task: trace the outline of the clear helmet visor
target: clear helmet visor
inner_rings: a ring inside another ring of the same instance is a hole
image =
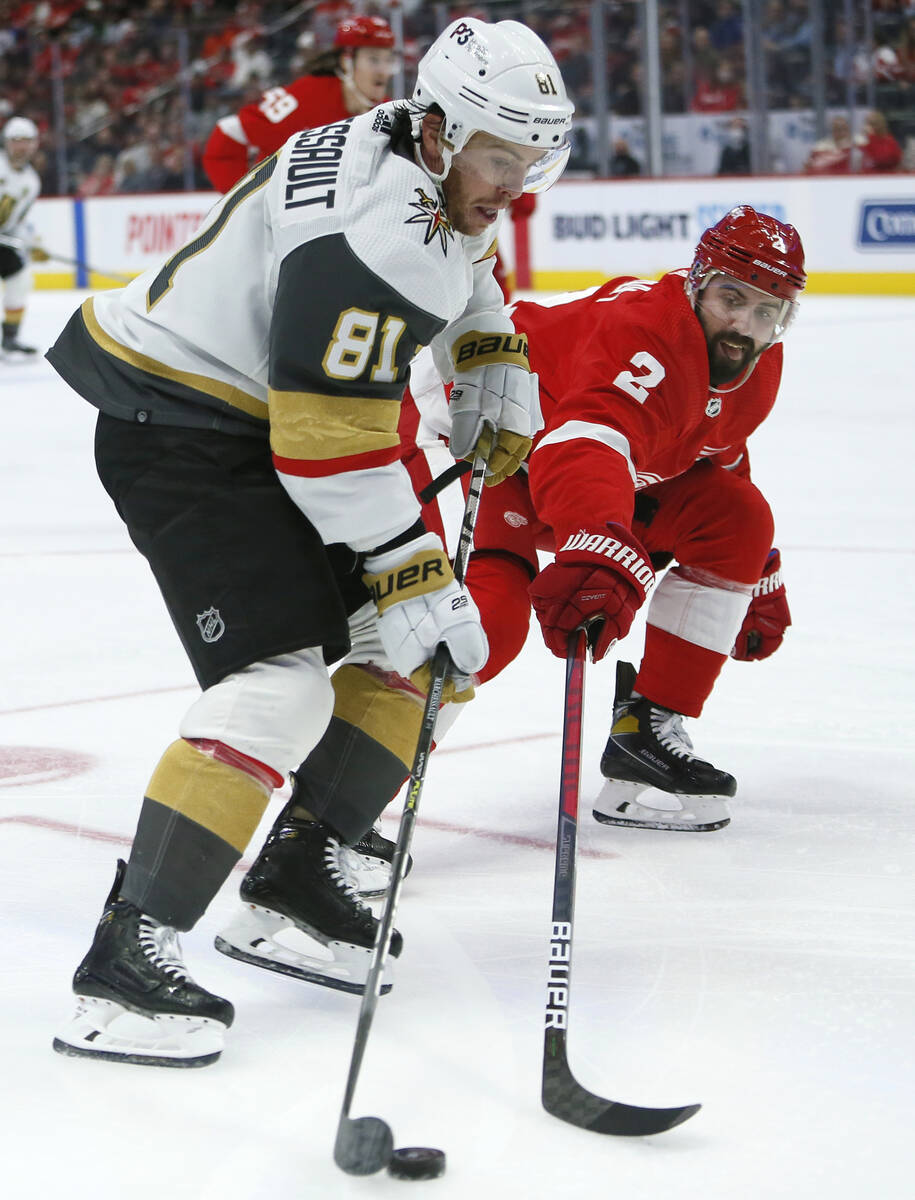
[[[510,142],[483,132],[477,132],[471,136],[462,150],[450,157],[450,168],[478,181],[480,186],[495,191],[503,191],[518,195],[524,192],[536,193],[546,191],[560,177],[566,165],[571,147],[567,140],[545,152],[538,148]]]
[[[696,302],[706,314],[722,326],[752,340],[763,349],[782,338],[796,315],[797,304],[790,300],[774,296],[737,278],[713,269],[702,280],[696,294]]]

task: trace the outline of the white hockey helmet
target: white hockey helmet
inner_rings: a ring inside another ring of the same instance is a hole
[[[15,140],[37,140],[39,136],[38,126],[30,119],[26,117],[14,116],[7,121],[3,128],[2,134],[4,142]]]
[[[527,172],[523,189],[526,193],[544,191],[560,177],[572,148],[568,138],[574,106],[568,98],[558,66],[544,42],[524,24],[506,19],[491,25],[471,16],[454,21],[433,43],[419,63],[412,99],[416,123],[433,103],[444,112],[441,146],[445,167],[438,179],[446,177],[453,155],[459,154],[474,133],[484,132],[508,142],[545,151]]]

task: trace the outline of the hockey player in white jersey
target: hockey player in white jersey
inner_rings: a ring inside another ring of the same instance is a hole
[[[397,425],[409,362],[420,345],[431,344],[444,377],[455,379],[452,449],[464,457],[485,438],[493,483],[516,470],[541,424],[536,379],[528,370],[526,339],[503,312],[491,265],[500,214],[521,191],[548,187],[565,166],[572,109],[553,58],[539,38],[518,22],[486,23],[469,18],[451,23],[421,61],[413,101],[389,103],[355,119],[297,134],[221,199],[196,237],[162,264],[120,290],[92,297],[73,316],[47,358],[69,384],[99,409],[95,457],[100,478],[151,567],[202,688],[156,768],[145,794],[128,863],[119,865],[93,944],[73,978],[78,1013],[54,1041],[60,1052],[158,1065],[201,1065],[219,1057],[233,1005],[194,983],[183,964],[176,934],[195,925],[243,852],[273,792],[322,737],[335,701],[327,667],[350,648],[349,615],[365,628],[367,594],[379,597],[369,622],[392,671],[420,682],[438,643],[446,643],[456,670],[449,691],[468,698],[488,650],[475,605],[454,578],[439,538],[425,530],[401,455]],[[316,883],[311,933],[344,957],[339,986],[361,986],[352,960],[368,958],[377,923],[347,882],[344,834],[296,809],[281,840],[297,847]]]
[[[29,358],[37,353],[36,349],[19,341],[19,333],[32,283],[30,260],[46,261],[48,254],[35,243],[34,233],[28,221],[28,213],[40,192],[40,178],[31,163],[39,143],[39,130],[31,119],[15,115],[5,123],[2,133],[3,146],[0,150],[0,278],[3,288],[2,341],[0,345],[0,357],[11,359]]]

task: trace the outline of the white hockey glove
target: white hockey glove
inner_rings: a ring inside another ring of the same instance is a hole
[[[438,535],[427,533],[400,547],[365,559],[363,580],[371,592],[378,611],[378,632],[386,654],[395,670],[425,692],[431,684],[430,660],[441,641],[447,645],[455,670],[443,689],[442,700],[467,701],[475,695],[470,676],[481,669],[488,657],[489,647],[476,605],[465,588],[457,584]]]
[[[543,426],[539,397],[538,375],[528,369],[526,335],[517,333],[483,333],[472,331],[461,336],[451,348],[456,369],[449,404],[451,422],[450,448],[456,458],[472,458],[477,451],[484,453],[489,449],[490,429],[496,430],[495,444],[490,453],[486,484],[491,486],[497,484],[516,471],[529,453],[533,437]]]

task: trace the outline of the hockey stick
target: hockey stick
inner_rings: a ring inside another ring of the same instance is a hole
[[[395,914],[404,877],[428,760],[431,753],[442,692],[450,663],[447,645],[440,643],[432,661],[432,680],[425,707],[391,866],[391,881],[379,924],[363,995],[334,1150],[335,1163],[343,1170],[354,1175],[373,1174],[389,1164],[394,1152],[393,1134],[389,1125],[379,1117],[367,1116],[354,1119],[349,1115],[355,1089],[379,995],[384,967],[389,951]],[[453,568],[457,582],[464,583],[486,468],[487,455],[478,453],[474,459],[459,541]]]
[[[555,867],[542,1078],[542,1105],[550,1114],[573,1125],[599,1133],[626,1136],[660,1133],[687,1120],[699,1110],[699,1104],[664,1109],[633,1106],[603,1098],[587,1090],[575,1079],[568,1064],[566,1044],[570,990],[572,938],[574,913],[575,867],[584,695],[584,672],[588,635],[583,627],[570,636],[566,667],[559,813]]]
[[[40,249],[47,255],[50,260],[74,266],[89,273],[98,275],[125,283],[131,282],[134,277],[118,272],[110,271],[89,265],[81,260],[60,255],[48,250],[43,246],[30,244],[24,239],[13,236],[0,234],[0,244],[6,245],[27,255],[34,249]]]

